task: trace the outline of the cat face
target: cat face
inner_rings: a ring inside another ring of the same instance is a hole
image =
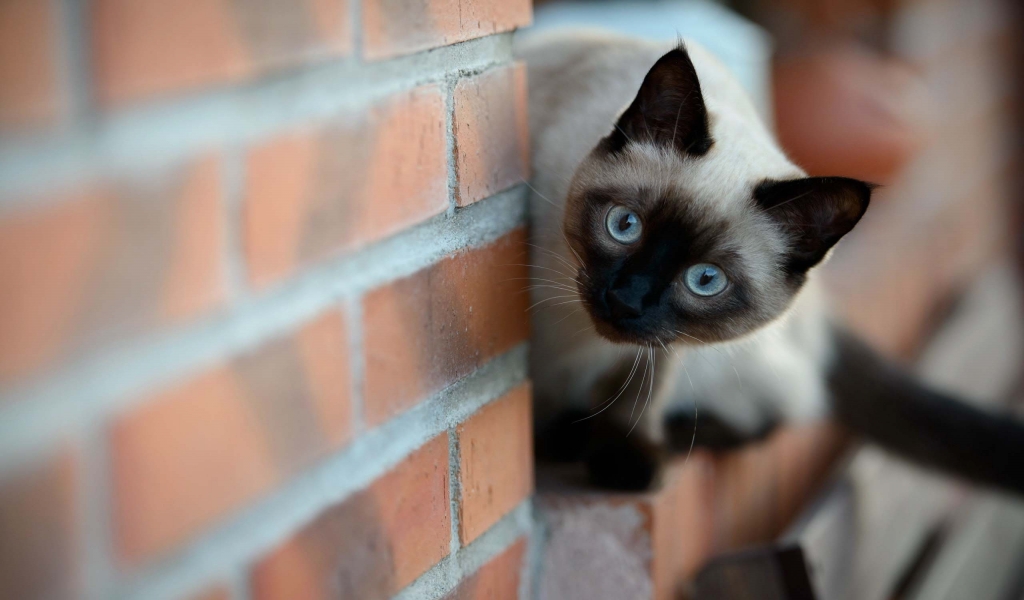
[[[682,46],[663,56],[648,73],[636,98],[575,173],[567,199],[564,226],[567,241],[581,264],[575,285],[598,332],[611,341],[642,344],[676,342],[705,343],[736,338],[770,323],[784,312],[806,280],[807,271],[821,261],[833,245],[855,225],[867,208],[872,187],[862,182],[844,178],[806,178],[797,170],[762,169],[758,152],[781,156],[775,147],[760,148],[738,126],[731,126],[707,108],[695,68]]]

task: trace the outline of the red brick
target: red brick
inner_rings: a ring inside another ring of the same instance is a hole
[[[116,505],[115,518],[119,554],[128,561],[140,561],[172,548],[346,442],[350,434],[349,363],[344,323],[339,313],[332,311],[311,322],[293,335],[267,343],[260,349],[155,395],[116,423],[111,436]]]
[[[80,592],[75,558],[78,542],[76,528],[78,517],[76,509],[76,463],[70,455],[63,455],[46,464],[7,474],[0,480],[0,529],[3,541],[0,545],[0,597],[14,599],[45,598],[73,598]]]
[[[774,524],[768,529],[773,534],[780,534],[806,507],[807,500],[818,494],[822,482],[826,480],[835,467],[837,459],[849,449],[849,434],[830,422],[823,424],[789,428],[776,435],[771,445],[777,480],[774,485],[776,496],[771,505],[776,509],[770,517]],[[719,519],[720,525],[719,543],[736,548],[747,542],[746,538],[736,535],[723,535],[729,528],[725,519]],[[723,494],[733,493],[731,487],[726,479],[722,477],[719,488]]]
[[[482,409],[458,427],[460,465],[459,476],[461,493],[460,516],[460,537],[464,545],[470,543],[531,495],[534,486],[531,403],[530,385],[523,384],[500,399]]]
[[[663,487],[639,508],[649,516],[645,525],[651,538],[651,559],[649,565],[655,600],[667,600],[674,598],[680,582],[689,579],[710,555],[715,532],[714,507],[717,500],[714,485],[716,473],[711,455],[697,450],[687,459],[678,460],[666,474]]]
[[[363,39],[365,56],[370,59],[386,58],[464,41],[529,25],[532,19],[531,0],[418,0],[414,2],[399,0],[364,0],[362,8]]]
[[[680,457],[667,467],[659,487],[640,494],[594,494],[592,489],[572,486],[571,480],[553,475],[558,483],[557,491],[542,492],[536,505],[550,532],[541,560],[546,564],[539,583],[542,596],[574,598],[595,597],[611,586],[622,597],[652,597],[659,600],[677,598],[680,584],[691,579],[705,562],[719,552],[774,540],[815,494],[846,446],[846,438],[837,428],[826,423],[784,429],[765,441],[733,452],[718,454],[696,449],[689,457]],[[593,545],[594,539],[605,539],[608,543]]]
[[[783,429],[766,441],[736,451],[714,455],[703,451],[695,451],[688,460],[681,458],[671,467],[664,485],[651,499],[652,577],[656,598],[673,598],[680,582],[689,580],[708,559],[720,552],[775,539],[815,494],[844,448],[846,439],[836,427],[825,424]]]
[[[459,206],[465,206],[524,181],[529,178],[529,131],[528,127],[526,73],[524,65],[520,63],[513,66],[494,69],[473,77],[460,80],[455,86],[453,127],[455,138],[455,167],[458,185],[457,198]]]
[[[250,151],[247,162],[247,191],[245,203],[245,241],[251,281],[259,286],[281,279],[301,265],[373,242],[444,211],[448,205],[444,102],[439,86],[429,85],[398,95],[349,120],[283,136]]]
[[[92,4],[92,32],[96,94],[101,102],[108,105],[249,79],[257,75],[311,61],[348,54],[352,47],[347,0],[240,0],[192,0],[185,11],[176,3],[159,0],[98,0]]]
[[[54,51],[58,46],[54,28],[57,21],[53,9],[54,3],[37,0],[6,0],[0,3],[0,83],[0,130],[21,130],[53,122],[63,107],[58,88]]]
[[[732,549],[772,539],[781,533],[815,493],[846,446],[847,439],[839,428],[829,423],[783,428],[767,442],[717,457],[715,468],[714,547],[719,550]]]
[[[223,300],[222,266],[223,226],[219,159],[209,158],[167,172],[154,174],[145,181],[99,183],[49,200],[42,209],[13,210],[0,217],[0,343],[0,383],[24,376],[47,364],[107,343],[184,320],[207,311]]]
[[[364,385],[365,417],[369,426],[378,425],[470,372],[488,360],[512,348],[528,336],[527,299],[524,289],[525,267],[520,266],[526,253],[524,231],[517,230],[487,247],[461,252],[417,273],[371,292],[363,300],[366,369]]]
[[[369,600],[389,598],[447,555],[450,547],[450,514],[447,435],[442,434],[425,445],[369,487],[328,510],[256,565],[250,582],[255,600],[355,598]]]
[[[514,600],[519,597],[519,588],[526,545],[526,541],[521,539],[483,566],[475,573],[458,585],[456,589],[445,596],[443,600]]]

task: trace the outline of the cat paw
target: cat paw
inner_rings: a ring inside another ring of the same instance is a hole
[[[603,436],[599,442],[592,445],[586,457],[586,463],[589,479],[592,484],[602,488],[625,491],[640,491],[648,489],[656,479],[659,473],[664,453],[660,447],[636,432],[627,436],[625,431],[621,431],[614,435]]]
[[[761,440],[768,436],[778,425],[770,421],[754,432],[745,431],[712,414],[699,415],[695,422],[693,413],[682,412],[670,414],[665,420],[665,433],[668,447],[674,453],[686,453],[691,448],[703,448],[717,452],[733,450]]]

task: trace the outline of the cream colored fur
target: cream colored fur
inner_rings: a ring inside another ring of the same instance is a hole
[[[587,158],[590,152],[631,102],[651,65],[672,47],[589,31],[564,31],[517,38],[516,52],[528,65],[534,176],[531,206],[532,240],[538,247],[531,256],[535,281],[531,369],[538,400],[537,413],[541,421],[570,406],[589,410],[604,398],[595,397],[598,382],[619,363],[633,364],[639,350],[641,356],[635,377],[639,378],[647,360],[648,349],[609,342],[598,335],[572,289],[578,263],[561,232],[566,200],[574,181],[672,185],[682,190],[706,211],[739,222],[736,247],[754,274],[772,266],[759,263],[766,245],[784,244],[747,206],[755,185],[766,178],[793,179],[805,174],[784,156],[737,81],[718,60],[696,43],[686,45],[699,77],[715,143],[705,156],[691,159],[650,146],[630,146],[629,159],[610,166]],[[826,409],[824,374],[830,348],[821,292],[811,272],[807,284],[783,316],[739,340],[710,346],[686,338],[667,348],[652,348],[651,357],[657,366],[650,404],[643,409],[649,387],[619,398],[618,402],[636,403],[641,427],[655,440],[661,440],[663,416],[670,410],[711,411],[742,430],[753,431],[769,420],[805,420],[821,417]]]

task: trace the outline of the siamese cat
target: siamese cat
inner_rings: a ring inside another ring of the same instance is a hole
[[[556,460],[584,460],[594,485],[635,491],[650,486],[666,456],[700,446],[725,450],[764,436],[780,423],[832,418],[905,457],[982,483],[1024,493],[1024,427],[922,387],[844,331],[831,317],[814,271],[868,209],[872,185],[844,177],[810,177],[787,159],[736,80],[711,54],[692,42],[671,47],[602,33],[566,31],[518,38],[516,52],[528,65],[534,175],[531,198],[533,327],[531,367],[535,390],[539,457]]]

